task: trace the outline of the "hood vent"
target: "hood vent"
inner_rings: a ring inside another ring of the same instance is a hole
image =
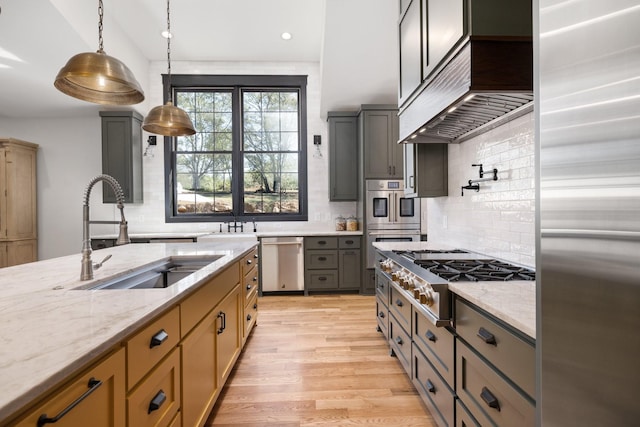
[[[421,91],[404,105],[400,111],[400,142],[412,143],[435,142],[460,142],[526,112],[530,111],[533,105],[533,62],[532,43],[530,39],[517,38],[493,39],[472,37],[442,69],[424,85]]]

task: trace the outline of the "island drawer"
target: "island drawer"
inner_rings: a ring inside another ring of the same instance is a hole
[[[180,340],[180,327],[179,310],[177,306],[175,308],[158,318],[127,341],[127,390],[131,389],[163,358],[173,349],[174,349]]]
[[[164,427],[169,426],[181,405],[180,390],[180,351],[176,348],[130,395],[127,399],[127,417],[129,426],[153,426]]]
[[[257,294],[254,294],[251,300],[244,308],[244,317],[245,315],[244,324],[244,337],[247,338],[251,330],[256,323],[258,314],[258,309]]]
[[[390,284],[389,286],[390,281],[384,274],[376,270],[375,277],[376,293],[383,303],[388,306],[389,300],[389,292]]]
[[[247,274],[247,272],[258,264],[258,255],[257,248],[253,248],[248,254],[246,254],[240,262],[243,268],[243,274]]]
[[[472,307],[464,301],[457,297],[455,307],[456,311],[455,318],[455,332],[499,370],[513,381],[531,397],[535,396],[535,349],[533,345],[525,341],[503,325],[494,320],[484,313]]]
[[[517,390],[471,349],[464,343],[458,340],[456,348],[456,391],[462,401],[476,419],[481,419],[485,415],[491,419],[490,425],[503,426],[533,426],[535,421],[535,408],[532,402]]]
[[[382,332],[385,337],[388,338],[388,310],[387,306],[382,303],[381,302],[379,297],[376,298],[376,303],[377,323],[379,331]]]
[[[412,378],[411,348],[412,344],[410,335],[400,325],[394,315],[390,313],[389,320],[389,342],[392,350],[402,365],[405,371],[410,378]]]
[[[413,331],[412,336],[414,341],[427,358],[452,389],[454,386],[454,334],[445,327],[436,327],[417,309],[413,307]]]
[[[436,371],[422,352],[414,343],[413,348],[413,374],[412,381],[435,420],[441,426],[453,426],[454,419],[455,397],[454,393]]]
[[[258,270],[254,267],[244,276],[244,280],[242,284],[242,288],[244,289],[245,301],[246,305],[253,297],[257,293],[259,280],[258,277]]]
[[[399,324],[409,333],[412,331],[411,323],[412,311],[412,304],[402,292],[393,285],[390,288],[390,295],[389,308],[396,318]]]
[[[304,237],[304,245],[305,249],[338,249],[338,237]]]

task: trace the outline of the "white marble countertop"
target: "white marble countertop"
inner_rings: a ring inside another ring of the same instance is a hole
[[[534,339],[536,335],[536,285],[534,281],[517,281],[501,282],[497,281],[489,282],[450,282],[449,287],[451,291],[490,313]],[[376,242],[372,245],[381,250],[415,250],[438,249],[465,249],[452,247],[448,245],[425,241],[426,242]]]
[[[240,258],[258,242],[242,240],[219,243],[162,243],[129,245],[92,251],[93,262],[99,262],[107,255],[113,255],[100,269],[94,271],[94,280],[80,281],[80,254],[0,269],[0,383],[0,423],[34,399],[91,363],[103,353],[119,343],[153,316],[160,313],[194,290],[230,263]],[[182,255],[222,255],[222,257],[195,273],[167,288],[123,290],[78,290],[74,288],[120,275],[169,257]]]

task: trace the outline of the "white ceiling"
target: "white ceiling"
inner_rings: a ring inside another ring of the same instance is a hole
[[[326,116],[326,111],[357,109],[360,104],[375,103],[395,103],[397,98],[397,0],[172,0],[171,5],[171,57],[172,61],[222,61],[319,62],[321,69],[321,114]],[[70,57],[77,53],[97,50],[98,0],[0,0],[0,116],[13,118],[68,116],[94,114],[101,107],[65,96],[53,87],[53,81],[58,71]],[[166,61],[166,40],[159,35],[166,26],[166,0],[104,0],[104,48],[106,53],[121,60],[130,67],[147,92],[149,61]],[[294,35],[290,41],[281,40],[280,35],[284,30]]]

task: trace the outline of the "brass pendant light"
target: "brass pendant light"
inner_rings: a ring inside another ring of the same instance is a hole
[[[130,105],[139,103],[144,100],[144,94],[142,88],[126,65],[117,59],[106,54],[103,49],[103,39],[102,35],[103,23],[103,1],[99,0],[98,4],[99,22],[99,48],[97,52],[91,52],[81,53],[73,56],[59,72],[55,79],[54,86],[63,93],[82,100],[100,104]]]
[[[167,80],[168,92],[168,100],[164,105],[160,106],[154,107],[145,118],[142,127],[145,131],[156,134],[173,137],[174,136],[184,136],[196,134],[196,131],[191,120],[185,111],[173,105],[172,101],[170,49],[171,32],[170,27],[170,0],[167,0],[167,44],[168,76]]]

